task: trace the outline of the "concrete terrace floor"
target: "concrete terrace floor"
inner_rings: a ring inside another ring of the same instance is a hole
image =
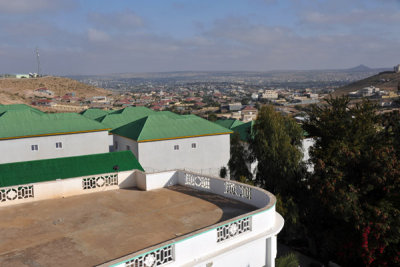
[[[231,199],[181,186],[172,187],[148,191],[141,191],[134,189],[122,189],[82,195],[59,199],[46,200],[0,208],[0,266],[30,266],[34,267],[49,266],[91,266],[102,263],[177,237],[251,211],[256,208]]]

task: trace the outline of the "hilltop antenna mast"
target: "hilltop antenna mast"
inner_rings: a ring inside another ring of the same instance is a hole
[[[40,76],[40,57],[38,47],[36,47],[35,54],[36,52],[37,67],[37,75]]]

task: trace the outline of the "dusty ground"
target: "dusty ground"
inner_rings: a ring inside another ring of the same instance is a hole
[[[92,266],[145,248],[253,210],[255,208],[230,199],[180,186],[174,186],[167,188],[146,192],[133,189],[129,190],[115,190],[60,199],[40,201],[32,203],[0,208],[0,266],[30,266],[34,267],[49,266]]]
[[[110,91],[85,84],[79,82],[68,78],[47,76],[47,77],[24,79],[6,78],[0,78],[0,104],[15,104],[20,103],[31,104],[31,98],[34,94],[34,90],[43,87],[53,91],[55,95],[62,96],[70,92],[75,92],[77,97],[89,97],[101,95],[107,95],[111,93]]]

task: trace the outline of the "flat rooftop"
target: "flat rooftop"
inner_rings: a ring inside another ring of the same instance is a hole
[[[134,188],[130,189],[121,189],[57,199],[46,200],[6,207],[0,207],[0,266],[93,266],[146,248],[220,222],[252,211],[256,208],[234,200],[182,186],[171,186],[171,187],[148,191],[141,191]]]

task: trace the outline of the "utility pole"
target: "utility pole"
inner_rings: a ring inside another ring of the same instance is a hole
[[[40,57],[38,47],[36,47],[35,54],[36,52],[37,67],[37,75],[40,76]]]

